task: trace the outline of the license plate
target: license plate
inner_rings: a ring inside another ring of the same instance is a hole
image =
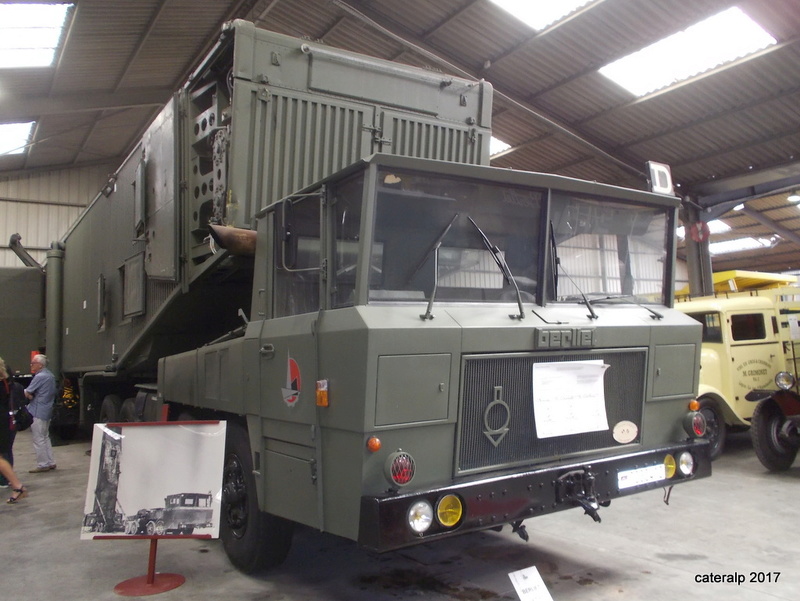
[[[666,479],[666,473],[664,463],[651,466],[618,472],[618,487],[620,490],[660,481]]]

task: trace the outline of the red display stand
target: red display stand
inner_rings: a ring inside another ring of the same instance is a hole
[[[150,548],[148,564],[148,572],[146,576],[140,576],[121,582],[114,587],[114,592],[119,595],[135,597],[162,593],[176,588],[182,585],[185,581],[185,577],[179,574],[167,573],[157,573],[155,569],[158,539],[154,537],[150,541]]]

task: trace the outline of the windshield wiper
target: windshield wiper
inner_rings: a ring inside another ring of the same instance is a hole
[[[653,319],[663,319],[664,315],[638,301],[636,297],[632,295],[607,295],[607,296],[596,298],[589,301],[590,305],[609,301],[626,300],[648,311]]]
[[[586,296],[566,271],[561,264],[560,258],[558,256],[553,224],[551,220],[550,225],[550,233],[554,262],[553,270],[554,286],[553,296],[557,295],[558,273],[558,269],[560,266],[563,273],[579,293],[590,314],[587,316],[591,319],[599,319],[598,315],[596,314]]]
[[[426,253],[414,271],[408,279],[407,284],[413,279],[416,274],[428,260],[429,256],[433,253],[434,257],[434,285],[429,300],[425,314],[419,316],[424,320],[428,320],[433,319],[432,308],[438,287],[438,253],[444,239],[459,216],[457,212],[440,234]]]
[[[518,285],[499,248],[491,243],[486,235],[472,218],[468,215],[468,219],[479,233],[486,247],[494,259],[504,277],[507,284],[511,284],[515,289],[519,311],[519,315],[509,315],[513,319],[524,319],[524,312],[521,294]]]

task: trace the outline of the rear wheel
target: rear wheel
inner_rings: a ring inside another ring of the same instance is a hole
[[[715,401],[703,397],[700,401],[700,412],[704,416],[706,423],[706,438],[710,443],[710,458],[712,461],[716,459],[721,455],[724,448],[727,434],[727,428],[721,411]]]
[[[122,402],[119,414],[119,420],[122,422],[135,422],[139,421],[139,420],[136,414],[135,399],[133,398],[129,398]]]
[[[797,438],[796,426],[785,418],[778,404],[772,399],[766,399],[758,403],[752,415],[751,437],[756,454],[763,465],[770,471],[786,471],[792,466],[798,451],[798,446],[788,438],[792,435]]]
[[[119,419],[122,402],[119,396],[111,394],[112,395],[106,395],[103,400],[101,406],[99,418],[100,423],[106,423],[117,422]]]
[[[226,553],[233,565],[246,574],[261,572],[281,564],[285,560],[291,545],[293,523],[270,514],[260,511],[258,501],[248,434],[245,427],[229,419],[226,437],[226,449],[223,476],[222,507],[220,534]]]

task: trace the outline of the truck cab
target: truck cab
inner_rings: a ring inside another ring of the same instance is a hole
[[[224,253],[253,254],[253,292],[250,319],[237,332],[192,351],[166,357],[159,362],[158,397],[174,416],[225,419],[228,427],[221,538],[233,563],[246,572],[279,562],[288,550],[292,523],[299,523],[354,540],[379,552],[506,524],[523,533],[525,519],[577,506],[599,522],[600,508],[618,497],[711,475],[701,415],[691,408],[697,389],[701,326],[672,307],[676,198],[560,177],[389,155],[375,155],[265,208],[256,217],[255,229],[213,228]]]

